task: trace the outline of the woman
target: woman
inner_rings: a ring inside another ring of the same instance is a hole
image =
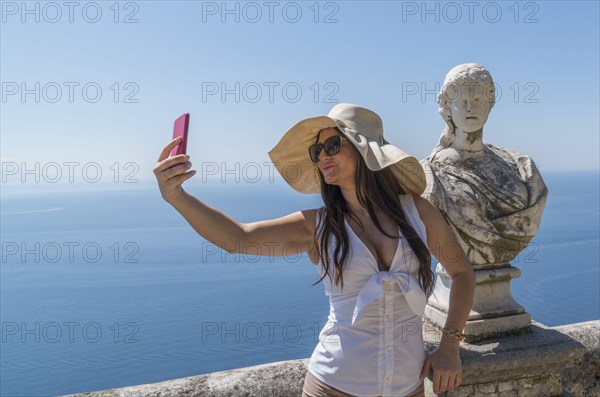
[[[382,121],[376,113],[353,104],[338,104],[326,115],[303,120],[291,128],[269,154],[279,172],[292,187],[303,193],[321,192],[325,205],[319,209],[299,211],[277,219],[241,224],[219,211],[204,204],[183,190],[181,184],[194,175],[185,156],[167,157],[176,140],[165,147],[154,169],[163,198],[177,209],[200,235],[231,253],[243,249],[247,242],[269,245],[268,254],[282,256],[306,252],[321,274],[331,305],[329,320],[321,332],[319,343],[311,356],[302,397],[332,396],[424,396],[423,379],[433,370],[433,389],[437,394],[456,387],[462,382],[459,343],[472,302],[474,283],[473,271],[465,256],[446,258],[442,248],[437,256],[453,279],[447,326],[438,348],[425,359],[420,325],[426,299],[425,291],[429,292],[433,286],[428,247],[457,246],[456,240],[438,210],[419,196],[425,188],[425,176],[418,160],[384,140]]]

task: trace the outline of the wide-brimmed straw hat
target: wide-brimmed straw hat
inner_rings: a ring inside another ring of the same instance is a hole
[[[334,106],[326,116],[319,116],[305,119],[299,122],[289,129],[280,140],[268,153],[275,167],[289,185],[301,193],[320,193],[320,181],[316,164],[311,161],[308,151],[310,145],[316,143],[317,135],[319,131],[325,128],[338,128],[341,132],[358,150],[370,170],[377,171],[389,167],[404,188],[416,194],[420,195],[424,192],[426,185],[425,173],[420,163],[416,158],[386,141],[383,135],[383,124],[381,118],[373,111],[353,104],[341,103]]]

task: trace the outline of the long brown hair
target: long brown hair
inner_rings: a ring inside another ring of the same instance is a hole
[[[374,209],[379,209],[399,227],[420,263],[418,274],[421,287],[428,296],[433,288],[433,273],[431,269],[431,257],[427,247],[415,230],[408,222],[402,208],[399,196],[407,193],[388,167],[378,171],[371,171],[366,165],[362,156],[358,153],[355,180],[357,199],[361,205],[366,208],[377,229],[390,238],[399,238],[388,234],[383,230]],[[320,211],[320,221],[315,230],[314,240],[315,246],[319,246],[319,257],[324,266],[326,271],[318,281],[311,285],[320,283],[327,274],[331,281],[330,266],[330,260],[327,248],[333,235],[339,243],[335,245],[333,254],[335,273],[334,285],[340,284],[343,291],[343,269],[348,258],[349,244],[349,238],[344,219],[346,214],[360,222],[349,210],[339,186],[327,184],[321,172],[317,172],[320,182],[322,198],[325,205]],[[353,150],[358,151],[353,144],[349,143]],[[322,230],[318,241],[319,230]],[[321,131],[317,135],[317,143]],[[337,128],[338,133],[343,136]]]

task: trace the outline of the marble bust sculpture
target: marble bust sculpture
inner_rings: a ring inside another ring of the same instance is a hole
[[[481,269],[497,267],[513,260],[525,249],[538,230],[546,201],[548,190],[534,161],[528,156],[510,149],[502,148],[483,142],[483,128],[495,103],[495,87],[489,71],[481,65],[471,63],[455,66],[447,75],[437,98],[439,112],[446,124],[437,144],[430,155],[421,161],[427,177],[427,188],[423,195],[442,212],[474,267]]]

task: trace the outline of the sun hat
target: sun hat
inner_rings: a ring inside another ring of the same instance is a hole
[[[308,147],[315,142],[319,131],[325,128],[338,128],[342,133],[358,150],[370,170],[376,171],[389,167],[400,183],[404,188],[420,196],[426,188],[426,179],[423,167],[416,158],[399,148],[389,143],[383,136],[383,124],[381,118],[373,111],[357,105],[346,103],[341,103],[334,106],[327,115],[308,118],[299,122],[289,129],[280,140],[268,153],[275,167],[289,185],[296,190],[304,194],[320,193],[320,180],[318,174],[318,167],[311,160],[308,153]]]

